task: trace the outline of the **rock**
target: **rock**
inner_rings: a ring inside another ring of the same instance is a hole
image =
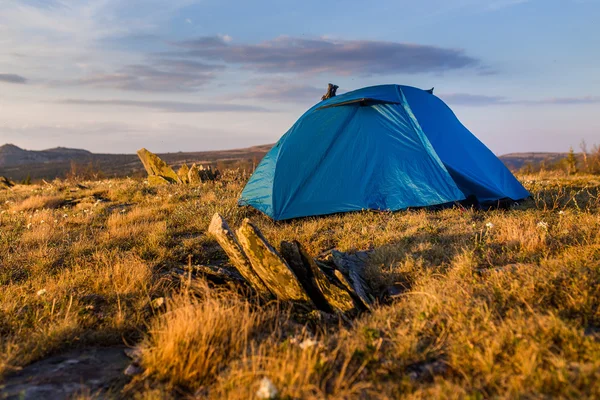
[[[198,184],[202,183],[202,181],[200,177],[200,172],[198,166],[194,163],[188,172],[188,183],[191,184]]]
[[[141,367],[135,363],[131,363],[124,371],[123,373],[127,376],[135,376],[141,374],[143,371]]]
[[[186,163],[184,163],[179,169],[177,173],[178,176],[182,183],[187,184],[189,183],[189,169]]]
[[[137,151],[138,156],[143,164],[149,176],[159,176],[165,179],[170,183],[181,183],[179,176],[161,159],[156,155],[144,148]]]
[[[369,290],[364,278],[364,270],[369,260],[370,252],[343,253],[333,249],[332,254],[334,263],[346,282],[343,282],[345,286],[348,284],[352,287],[354,292],[361,300],[364,305],[371,311],[373,302],[369,294]],[[335,273],[337,277],[340,278],[340,274]]]
[[[165,304],[165,298],[163,297],[159,297],[154,299],[153,299],[150,304],[153,309],[158,309],[164,306]]]
[[[269,378],[265,377],[259,382],[259,388],[256,393],[256,397],[260,399],[276,399],[278,395],[278,390]]]
[[[153,186],[163,185],[167,185],[171,183],[171,182],[164,178],[160,176],[153,175],[149,175],[151,176],[148,176],[148,183]]]
[[[220,175],[220,171],[217,169],[213,170],[211,166],[210,165],[205,167],[201,164],[198,169],[200,177],[203,182],[208,181],[213,181],[217,179]]]
[[[208,231],[217,241],[229,258],[233,265],[256,292],[262,295],[270,296],[271,292],[253,268],[249,260],[242,247],[224,219],[216,212],[211,221]]]
[[[326,312],[336,311],[344,313],[353,310],[355,307],[354,301],[348,291],[333,284],[310,256],[306,252],[299,242],[281,242],[281,253],[296,274],[305,290],[319,309]]]
[[[0,388],[0,399],[22,399],[26,400],[49,399],[71,399],[82,393],[93,393],[95,398],[113,398],[128,380],[121,374],[129,361],[123,352],[124,347],[118,347],[97,347],[74,350],[38,361],[25,367],[17,373],[6,377]]]
[[[250,223],[249,219],[245,219],[237,232],[238,239],[255,272],[275,296],[281,300],[288,300],[312,303],[295,274],[285,261],[266,240],[258,229]]]
[[[338,279],[348,291],[353,298],[356,304],[357,304],[364,310],[371,310],[370,305],[363,300],[361,296],[359,296],[355,290],[351,281],[339,270],[334,270],[335,275]]]
[[[142,354],[140,348],[136,347],[132,348],[128,348],[124,349],[124,354],[135,362],[139,362],[141,360]]]

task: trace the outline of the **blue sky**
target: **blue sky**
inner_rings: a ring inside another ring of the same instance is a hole
[[[9,142],[31,150],[62,146],[84,148],[97,152],[132,152],[143,146],[155,151],[195,151],[241,147],[275,142],[307,108],[319,100],[329,81],[338,84],[341,92],[376,84],[395,83],[427,88],[435,86],[437,95],[449,104],[462,122],[496,154],[523,151],[565,151],[585,140],[589,146],[600,143],[600,0],[489,0],[359,1],[306,1],[148,0],[3,0],[0,10],[0,143]]]

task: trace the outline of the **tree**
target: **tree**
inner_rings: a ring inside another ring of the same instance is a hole
[[[22,182],[23,185],[31,185],[31,177],[29,173],[28,173],[26,177]]]

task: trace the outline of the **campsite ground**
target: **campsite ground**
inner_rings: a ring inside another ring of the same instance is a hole
[[[600,259],[600,178],[591,176],[519,176],[534,198],[506,211],[479,212],[457,209],[389,213],[361,212],[275,223],[254,210],[235,206],[246,178],[229,173],[221,181],[195,186],[150,187],[142,181],[130,179],[80,183],[61,181],[0,191],[0,375],[9,388],[15,372],[39,360],[67,352],[111,349],[123,344],[141,349],[141,374],[109,381],[113,396],[144,398],[197,397],[245,399],[254,397],[264,376],[271,380],[280,398],[491,398],[600,398]],[[314,255],[333,247],[346,251],[374,248],[373,279],[381,283],[398,283],[404,290],[395,300],[349,322],[275,303],[260,303],[231,289],[210,286],[200,279],[176,281],[169,272],[189,264],[225,263],[224,253],[205,232],[214,212],[219,212],[235,227],[248,216],[272,243],[296,238]],[[95,397],[97,386],[77,387],[81,398]]]

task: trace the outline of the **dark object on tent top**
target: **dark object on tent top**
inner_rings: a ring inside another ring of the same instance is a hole
[[[434,93],[434,87],[430,88],[432,89],[426,90],[425,90],[427,93],[432,94]]]
[[[336,96],[336,91],[340,87],[329,82],[328,87],[326,94],[322,96],[321,100],[326,100],[328,99]]]

